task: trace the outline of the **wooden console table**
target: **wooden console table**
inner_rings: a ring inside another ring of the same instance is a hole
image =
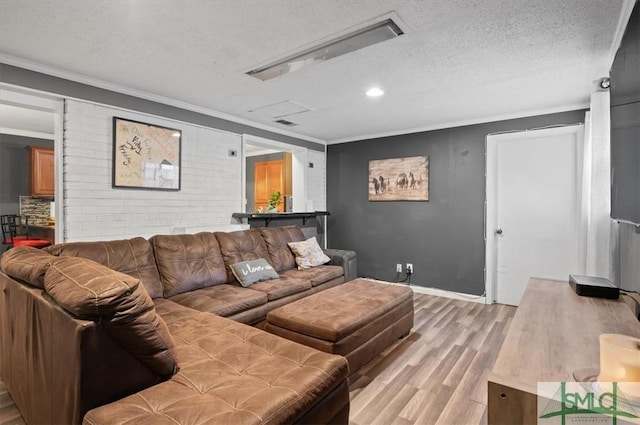
[[[574,382],[573,371],[589,368],[599,369],[599,335],[603,333],[618,333],[640,338],[640,323],[622,300],[610,300],[577,296],[567,282],[531,279],[515,315],[488,382],[488,423],[492,425],[537,424],[537,382]]]

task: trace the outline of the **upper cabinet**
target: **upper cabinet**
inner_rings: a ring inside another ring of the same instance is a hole
[[[55,167],[54,156],[54,149],[45,147],[29,146],[29,187],[31,196],[54,196],[55,190],[55,182],[54,171]]]
[[[267,210],[269,198],[273,192],[280,192],[282,196],[280,205],[276,207],[278,212],[282,212],[286,211],[285,198],[291,196],[292,190],[292,154],[288,152],[283,154],[283,159],[258,162],[255,163],[255,180],[254,184],[255,190],[255,200],[254,211],[258,211],[260,207]]]

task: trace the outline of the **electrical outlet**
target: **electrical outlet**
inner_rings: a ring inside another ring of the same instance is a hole
[[[402,264],[398,263],[396,266],[396,271],[397,273],[401,273],[402,271]]]
[[[414,270],[413,269],[413,264],[411,263],[407,263],[406,266],[406,270],[407,274],[412,274]]]

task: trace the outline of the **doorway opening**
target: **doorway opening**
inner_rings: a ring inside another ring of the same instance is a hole
[[[242,188],[244,203],[244,212],[250,213],[267,211],[269,199],[279,192],[280,196],[279,202],[276,206],[277,212],[301,212],[306,211],[306,177],[307,149],[255,136],[245,134],[242,141],[243,163],[243,180]]]
[[[30,228],[38,237],[47,239],[54,243],[63,241],[64,230],[62,177],[63,119],[64,102],[61,98],[11,86],[0,84],[0,157],[2,173],[0,191],[0,214],[16,214],[29,217]]]

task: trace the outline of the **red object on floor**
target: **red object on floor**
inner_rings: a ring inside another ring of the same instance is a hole
[[[18,236],[13,238],[13,244],[11,240],[5,241],[5,244],[12,245],[13,247],[22,246],[29,246],[37,248],[42,248],[51,244],[48,240],[40,239],[26,239],[22,236]]]
[[[42,248],[51,245],[50,240],[29,237],[29,231],[28,216],[25,220],[25,224],[23,226],[20,215],[2,215],[0,218],[0,222],[2,227],[3,241],[5,245],[9,245],[9,247],[22,246],[28,246],[36,248]],[[18,231],[19,229],[24,231],[24,235],[18,235]]]

